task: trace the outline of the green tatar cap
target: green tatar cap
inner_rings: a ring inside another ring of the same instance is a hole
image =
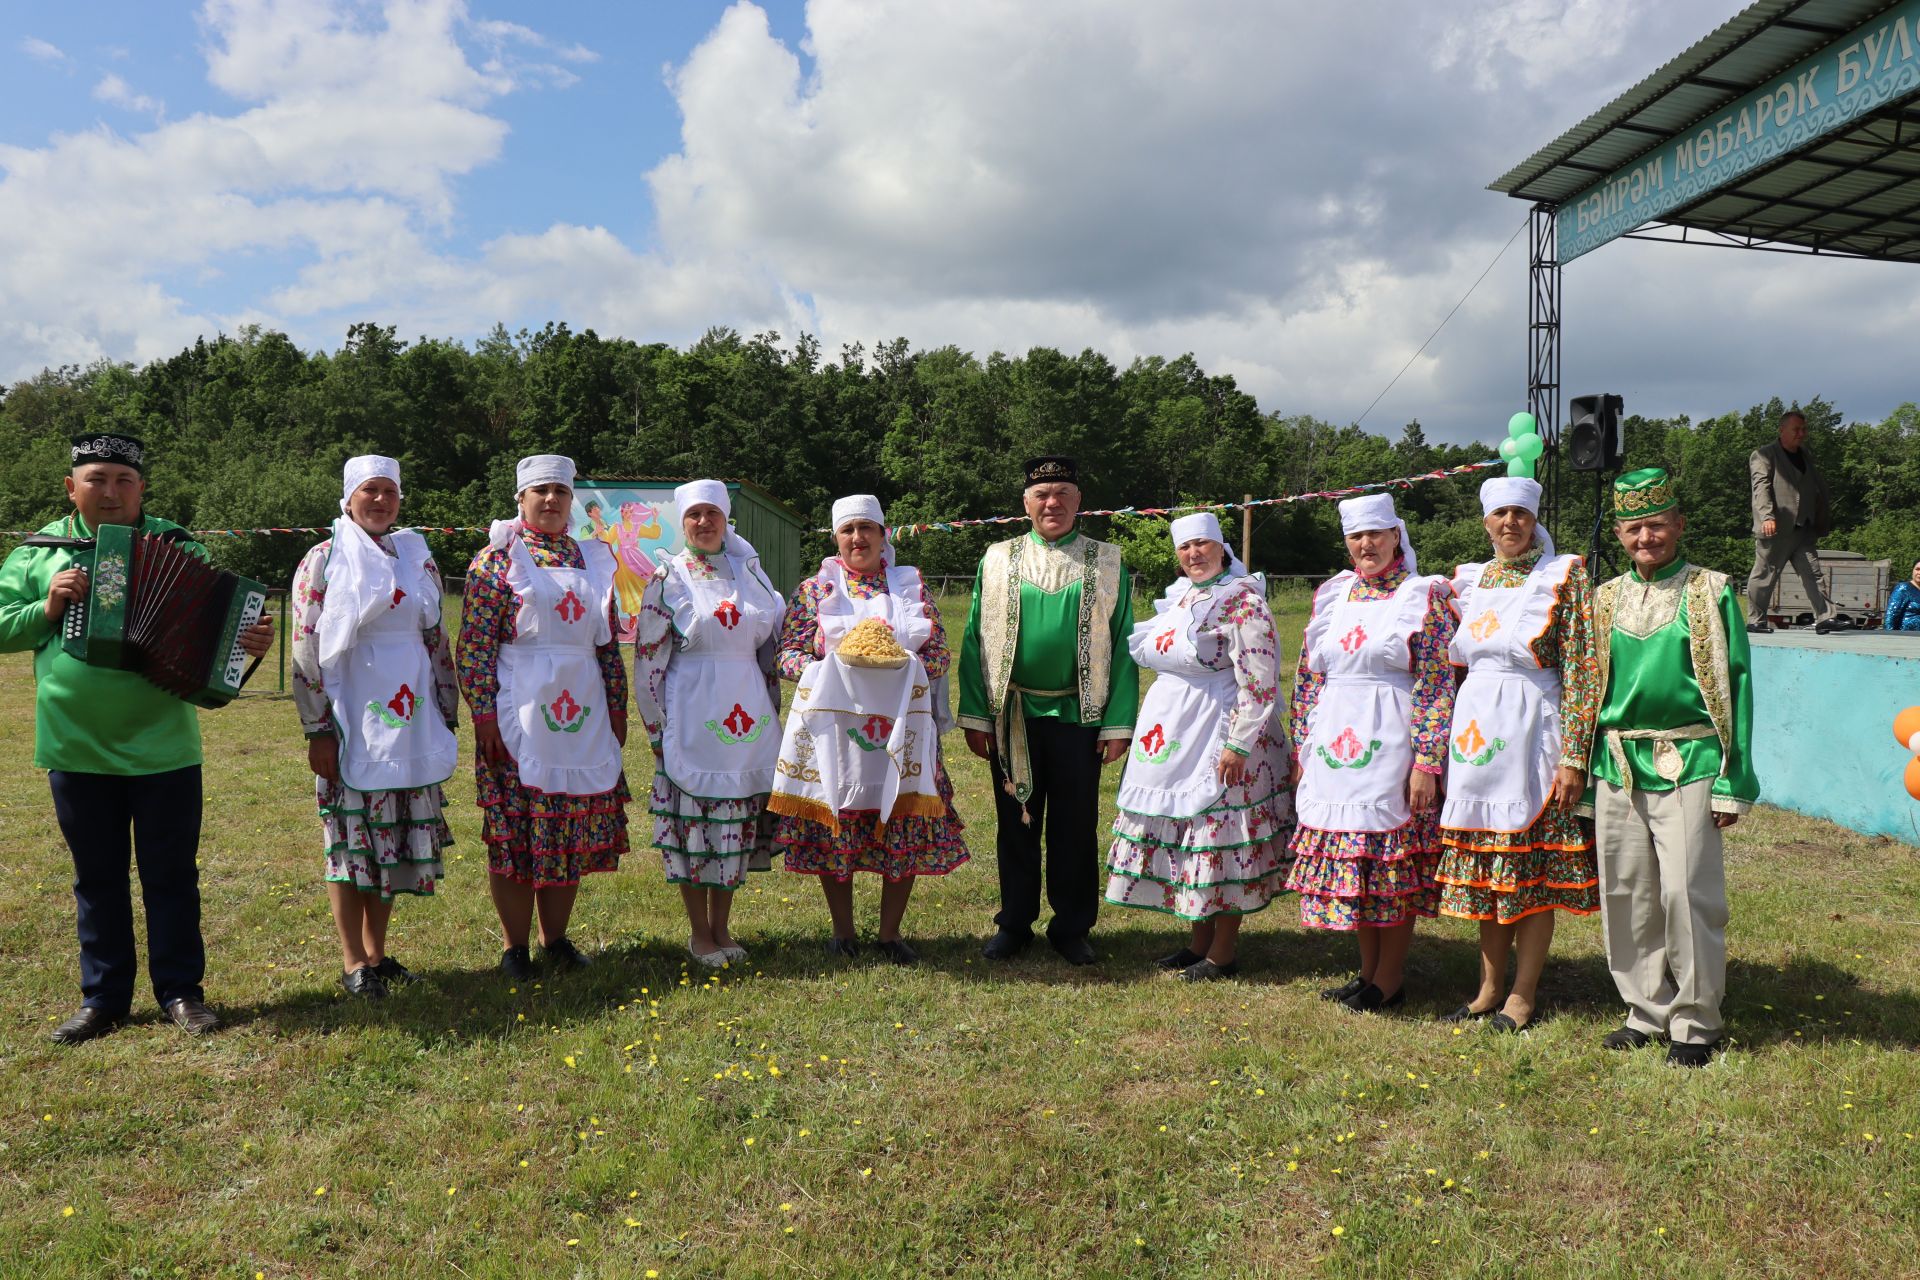
[[[1615,480],[1613,487],[1614,514],[1617,521],[1630,521],[1675,508],[1678,504],[1673,482],[1665,468],[1649,467],[1626,473]]]

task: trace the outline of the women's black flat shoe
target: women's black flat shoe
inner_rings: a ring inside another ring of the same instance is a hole
[[[364,965],[349,972],[343,972],[339,982],[343,989],[351,996],[371,1000],[384,999],[389,992],[374,966]]]
[[[1158,958],[1153,962],[1156,967],[1165,970],[1185,970],[1205,958],[1184,947],[1175,952]]]
[[[1321,1000],[1343,1002],[1358,994],[1368,983],[1357,974],[1346,983],[1336,988],[1322,989],[1319,993]]]
[[[1461,1023],[1485,1019],[1492,1015],[1493,1010],[1474,1010],[1470,1004],[1463,1004],[1451,1012],[1441,1015],[1440,1021],[1447,1023]]]
[[[1231,961],[1224,965],[1217,965],[1209,959],[1204,958],[1180,971],[1180,980],[1187,982],[1199,982],[1229,979],[1237,975],[1239,971],[1237,961]]]
[[[541,946],[546,960],[565,969],[583,969],[591,966],[594,960],[580,951],[565,935]]]
[[[1527,1022],[1523,1024],[1517,1023],[1508,1015],[1503,1012],[1493,1014],[1488,1023],[1489,1028],[1495,1031],[1503,1033],[1516,1033],[1529,1029],[1537,1019],[1537,1010],[1535,1016],[1529,1018]]]
[[[374,971],[389,988],[396,985],[409,985],[419,980],[417,976],[390,955],[382,958],[378,965],[374,966]]]
[[[906,967],[916,965],[919,960],[918,953],[902,939],[879,941],[877,945],[879,951],[895,965]]]
[[[829,937],[826,948],[829,953],[842,958],[851,959],[856,958],[859,953],[859,947],[855,938]]]
[[[1366,983],[1354,994],[1342,1002],[1345,1007],[1355,1012],[1371,1012],[1396,1008],[1403,1004],[1405,999],[1404,985],[1391,996],[1386,996],[1373,983]]]

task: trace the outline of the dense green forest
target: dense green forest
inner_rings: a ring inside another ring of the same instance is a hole
[[[685,350],[549,326],[512,335],[499,327],[473,347],[444,340],[399,341],[392,327],[355,324],[337,352],[303,352],[283,334],[251,327],[139,367],[108,363],[43,371],[0,392],[0,529],[34,529],[61,513],[67,436],[88,429],[124,430],[149,442],[149,508],[197,529],[326,524],[337,512],[339,464],[354,453],[383,452],[403,461],[408,522],[475,526],[510,510],[514,460],[527,452],[566,452],[591,476],[742,477],[757,481],[820,526],[837,494],[876,492],[897,523],[1017,512],[1021,458],[1046,451],[1078,455],[1088,507],[1149,506],[1324,490],[1490,459],[1505,423],[1488,423],[1483,444],[1430,444],[1416,420],[1394,438],[1261,408],[1227,376],[1208,376],[1191,357],[1140,359],[1121,369],[1095,351],[976,355],[950,347],[915,351],[903,337],[868,349],[854,343],[829,360],[816,340],[715,329]],[[1844,425],[1836,408],[1816,397],[1800,403],[1812,430],[1810,445],[1832,478],[1840,527],[1826,544],[1910,562],[1920,549],[1920,414],[1909,404],[1882,423]],[[1745,461],[1785,406],[1779,398],[1707,421],[1630,419],[1628,465],[1664,464],[1676,470],[1691,517],[1690,557],[1743,577],[1751,562]],[[1473,478],[1423,483],[1399,499],[1427,568],[1485,556]],[[1314,501],[1257,513],[1253,566],[1275,573],[1320,573],[1342,561],[1333,504]],[[283,536],[217,541],[222,562],[268,582],[285,583],[309,539]],[[903,550],[929,573],[967,573],[994,530],[926,533]],[[1162,521],[1112,522],[1148,582],[1171,574]],[[1592,511],[1588,480],[1569,475],[1562,548],[1585,551]],[[457,574],[478,536],[437,536],[447,571]]]

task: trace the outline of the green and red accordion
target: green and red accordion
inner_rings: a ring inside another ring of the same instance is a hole
[[[237,696],[252,668],[238,641],[241,633],[262,619],[268,594],[264,585],[207,564],[170,537],[139,533],[129,526],[102,525],[91,542],[60,540],[76,552],[71,566],[86,570],[89,586],[85,599],[70,605],[63,616],[61,642],[66,653],[91,665],[133,671],[170,694],[201,707],[220,707]]]

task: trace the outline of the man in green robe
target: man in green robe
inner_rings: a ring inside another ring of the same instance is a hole
[[[1602,1041],[1608,1049],[1638,1049],[1657,1037],[1669,1039],[1668,1062],[1691,1067],[1707,1065],[1722,1035],[1721,1005],[1725,990],[1727,905],[1722,833],[1759,798],[1751,751],[1752,697],[1749,648],[1741,609],[1725,575],[1685,563],[1678,546],[1686,523],[1667,472],[1647,467],[1614,482],[1615,531],[1633,561],[1632,570],[1598,588],[1594,620],[1603,693],[1597,720],[1592,770],[1604,937],[1610,971],[1629,1012],[1625,1024]]]
[[[0,652],[33,651],[36,692],[34,765],[47,770],[58,821],[73,857],[83,1008],[52,1031],[55,1041],[74,1045],[119,1026],[129,1013],[137,970],[128,862],[136,858],[147,919],[150,980],[157,1000],[170,1020],[193,1035],[211,1031],[219,1019],[204,1003],[205,952],[200,930],[197,854],[201,819],[201,746],[196,709],[132,672],[89,665],[68,653],[60,640],[66,610],[88,599],[88,574],[74,563],[78,547],[23,544],[0,563]],[[75,511],[38,531],[45,541],[89,540],[102,524],[130,525],[143,534],[169,536],[203,559],[206,551],[178,526],[143,512],[145,445],[133,437],[98,431],[73,438],[66,491]],[[253,657],[265,653],[273,637],[270,619],[242,634],[241,647]]]
[[[991,762],[996,804],[998,861],[1002,906],[984,956],[1007,960],[1029,946],[1040,909],[1043,825],[1045,836],[1045,886],[1053,917],[1046,931],[1050,944],[1073,965],[1096,961],[1088,936],[1097,918],[1100,890],[1097,825],[1100,767],[1122,759],[1132,737],[1139,696],[1138,670],[1126,647],[1132,629],[1131,584],[1117,547],[1085,537],[1074,528],[1081,497],[1074,460],[1053,455],[1028,461],[1024,502],[1032,530],[988,548],[978,568],[959,664],[959,722],[971,752]]]

